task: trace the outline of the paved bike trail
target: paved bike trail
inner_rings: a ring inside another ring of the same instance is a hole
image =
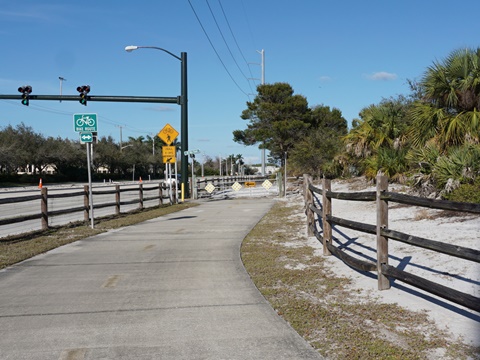
[[[23,262],[0,272],[0,359],[52,359],[71,360],[104,359],[322,359],[283,319],[278,316],[254,286],[244,268],[240,258],[240,245],[245,236],[270,208],[275,200],[263,198],[204,201],[198,206],[132,226],[109,232],[70,244]]]

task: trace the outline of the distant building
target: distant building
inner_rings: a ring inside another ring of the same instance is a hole
[[[26,174],[31,175],[35,173],[36,174],[52,174],[56,173],[56,169],[54,165],[52,163],[51,165],[47,165],[41,172],[39,169],[34,167],[34,165],[28,165],[24,168],[20,169],[17,173],[18,174]]]
[[[279,169],[278,167],[271,165],[266,165],[265,168],[266,175],[268,175],[275,174]],[[253,165],[251,165],[250,168],[255,169],[257,175],[261,175],[261,173],[262,169],[261,166]]]

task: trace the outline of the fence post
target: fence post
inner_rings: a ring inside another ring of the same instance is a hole
[[[312,227],[314,224],[315,220],[314,213],[310,208],[311,205],[313,205],[313,195],[309,188],[309,186],[312,182],[312,177],[308,174],[304,174],[303,177],[303,191],[304,195],[305,209],[307,217],[307,226],[308,236],[313,236],[314,234]]]
[[[380,197],[384,192],[388,190],[388,178],[380,173],[377,177],[376,201],[377,221],[376,227],[377,247],[377,266],[378,290],[386,290],[390,288],[390,283],[389,278],[382,274],[381,269],[382,264],[388,264],[388,238],[381,235],[381,229],[388,228],[388,201],[380,199]]]
[[[120,213],[120,204],[121,198],[120,189],[120,185],[116,184],[118,185],[115,185],[115,200],[116,204],[115,207],[115,211],[116,215],[119,215]]]
[[[48,192],[47,188],[42,188],[41,191],[41,213],[42,217],[41,218],[41,222],[42,230],[47,230],[48,228]]]
[[[162,206],[163,204],[163,190],[162,183],[159,183],[159,206]]]
[[[139,186],[139,209],[142,210],[143,210],[144,206],[143,197],[144,199],[143,194],[143,183],[140,183]]]
[[[283,177],[281,172],[277,172],[277,178],[276,178],[279,191],[278,196],[281,197],[283,193],[283,185],[284,185],[283,181]]]
[[[323,255],[327,256],[331,254],[327,246],[327,242],[332,242],[332,229],[330,224],[327,220],[327,217],[332,215],[332,211],[331,198],[327,197],[327,192],[331,192],[331,180],[323,178],[322,181],[322,205],[323,203],[322,212],[323,238]]]
[[[88,185],[84,185],[84,221],[88,223],[89,219],[89,187]]]

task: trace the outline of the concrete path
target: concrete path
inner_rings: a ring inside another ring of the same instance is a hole
[[[0,359],[46,359],[50,360],[119,359],[316,359],[321,358],[298,334],[277,315],[254,286],[244,268],[240,258],[240,247],[242,240],[273,204],[271,199],[233,199],[218,201],[203,201],[200,206],[74,243],[29,260],[0,272]]]

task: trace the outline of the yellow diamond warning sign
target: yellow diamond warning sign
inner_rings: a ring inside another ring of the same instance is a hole
[[[178,136],[179,135],[178,131],[173,128],[170,124],[166,124],[164,127],[157,135],[160,139],[164,141],[167,145],[171,145]]]

